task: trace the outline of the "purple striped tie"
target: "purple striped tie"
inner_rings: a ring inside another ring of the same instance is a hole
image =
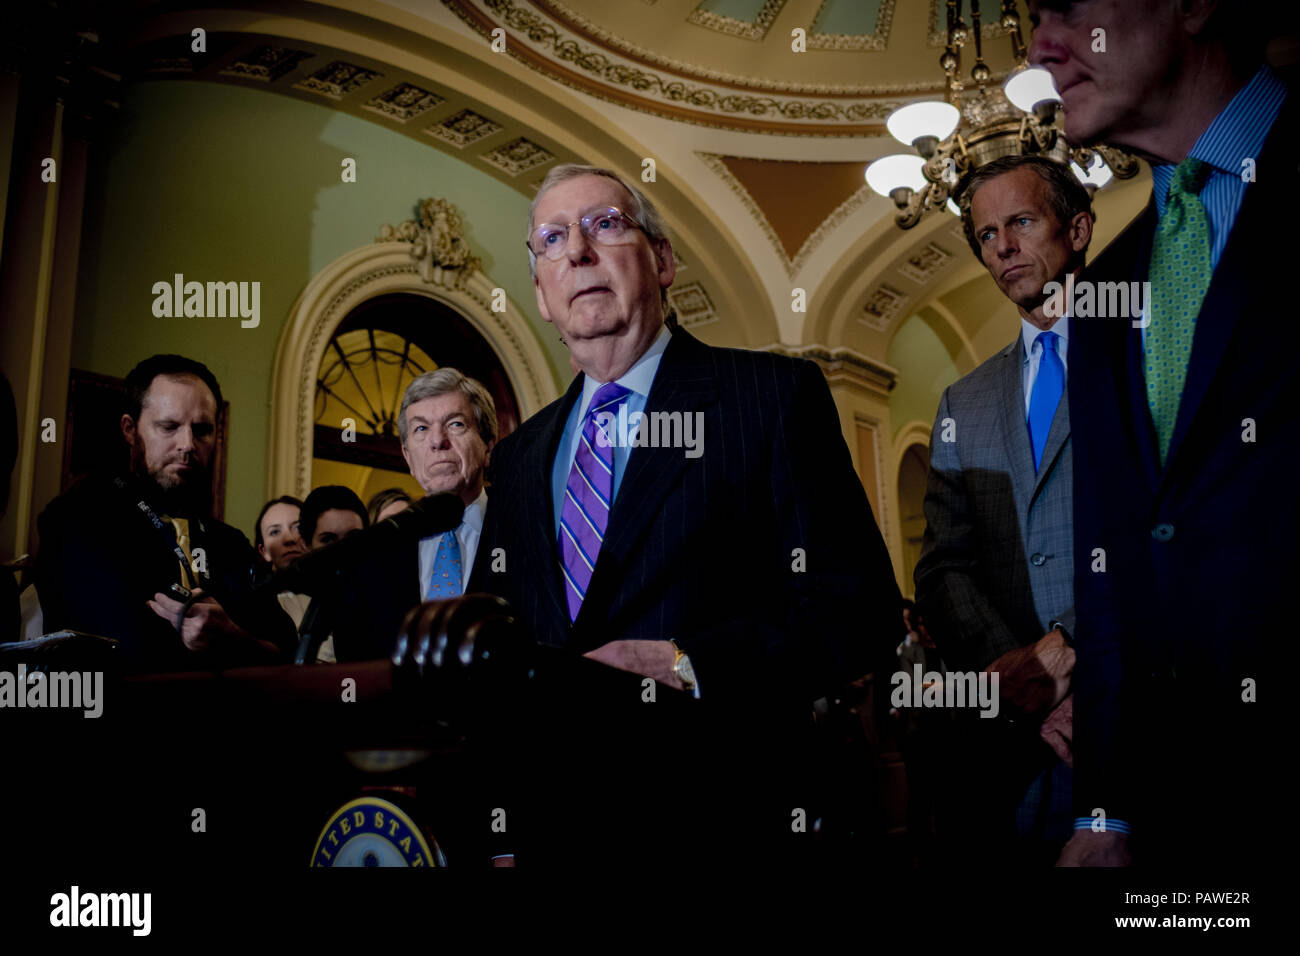
[[[596,416],[603,411],[613,415],[615,406],[631,391],[613,381],[599,387],[594,394],[586,414],[574,462],[569,474],[560,516],[559,545],[567,603],[571,620],[576,618],[587,591],[607,526],[612,496],[614,459],[611,436],[605,433],[599,441]]]

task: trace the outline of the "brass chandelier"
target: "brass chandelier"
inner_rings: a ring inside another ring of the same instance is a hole
[[[947,0],[946,46],[939,62],[946,75],[946,99],[908,104],[892,112],[886,122],[890,134],[916,151],[877,158],[866,170],[866,181],[875,192],[892,199],[898,210],[894,221],[902,230],[915,226],[927,212],[942,207],[959,214],[954,198],[960,194],[971,173],[994,159],[1013,154],[1039,154],[1070,166],[1091,194],[1114,178],[1129,179],[1137,173],[1139,165],[1131,155],[1105,145],[1070,148],[1057,122],[1061,100],[1046,69],[1028,67],[1015,0],[1001,0],[1000,22],[1009,34],[1015,66],[1003,86],[991,86],[992,72],[983,60],[980,0],[968,0],[972,25],[968,28],[959,10],[960,0]],[[968,90],[960,77],[962,48],[973,40],[975,59],[970,75],[977,89]]]

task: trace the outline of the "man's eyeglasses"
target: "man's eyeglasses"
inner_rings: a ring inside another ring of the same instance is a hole
[[[588,212],[579,221],[566,224],[552,223],[543,223],[534,228],[526,244],[535,256],[555,261],[563,257],[567,246],[571,228],[577,224],[589,241],[603,245],[617,245],[629,242],[633,235],[629,226],[644,232],[644,227],[634,219],[615,207],[599,207]]]

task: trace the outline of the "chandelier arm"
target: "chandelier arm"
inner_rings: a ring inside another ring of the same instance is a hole
[[[896,224],[903,229],[910,229],[918,223],[926,210],[926,200],[933,187],[934,183],[928,183],[920,190],[915,192],[905,207],[900,209],[895,218]]]
[[[1024,64],[1026,57],[1026,51],[1020,26],[1020,20],[1016,5],[1015,0],[1002,0],[1001,24],[1007,29],[1011,41],[1013,58],[1016,65]]]
[[[981,15],[979,0],[970,0],[972,17],[972,25],[975,50],[975,63],[972,69],[972,77],[976,81],[982,92],[991,73],[982,56],[982,38]]]
[[[1136,157],[1120,149],[1102,144],[1096,144],[1091,148],[1100,154],[1116,179],[1128,179],[1134,177],[1140,169],[1140,164]]]

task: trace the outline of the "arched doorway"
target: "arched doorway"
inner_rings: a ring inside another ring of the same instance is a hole
[[[909,597],[914,593],[913,575],[921,554],[926,522],[923,508],[928,474],[928,449],[924,444],[916,443],[907,447],[900,461],[898,476],[898,495],[901,528],[904,593]]]
[[[313,436],[312,485],[339,484],[352,488],[365,501],[380,490],[398,486],[416,497],[423,492],[409,474],[401,452],[398,424],[402,394],[415,377],[441,367],[453,367],[482,382],[495,399],[499,436],[509,434],[519,423],[518,403],[504,368],[483,336],[454,309],[428,296],[412,293],[394,293],[367,300],[352,310],[335,330],[323,354],[317,376]]]
[[[278,344],[274,372],[268,454],[267,497],[288,493],[304,496],[333,471],[330,462],[367,467],[396,463],[391,437],[386,455],[373,465],[359,459],[362,434],[383,439],[386,419],[393,435],[400,390],[410,378],[397,379],[398,369],[409,377],[412,356],[419,356],[419,368],[452,365],[482,381],[496,399],[503,434],[561,394],[561,384],[526,316],[481,269],[477,261],[448,251],[448,235],[436,235],[421,222],[408,221],[396,229],[386,226],[381,240],[338,257],[311,280],[293,307]],[[325,374],[331,388],[351,376],[346,362],[331,371],[341,352],[372,364],[369,374],[387,396],[379,405],[357,393],[350,415],[318,407],[318,388]],[[342,418],[351,417],[357,422],[357,448],[342,449]],[[337,457],[317,457],[317,424],[332,427],[338,440],[322,435],[321,450],[332,448]],[[389,483],[407,488],[404,461],[398,479]],[[335,344],[337,334],[360,333]],[[369,329],[375,331],[375,352],[371,352]],[[331,421],[318,422],[318,413],[333,416]],[[364,480],[355,472],[345,485]],[[313,475],[315,463],[321,462],[322,476]],[[383,441],[372,450],[383,455]]]

